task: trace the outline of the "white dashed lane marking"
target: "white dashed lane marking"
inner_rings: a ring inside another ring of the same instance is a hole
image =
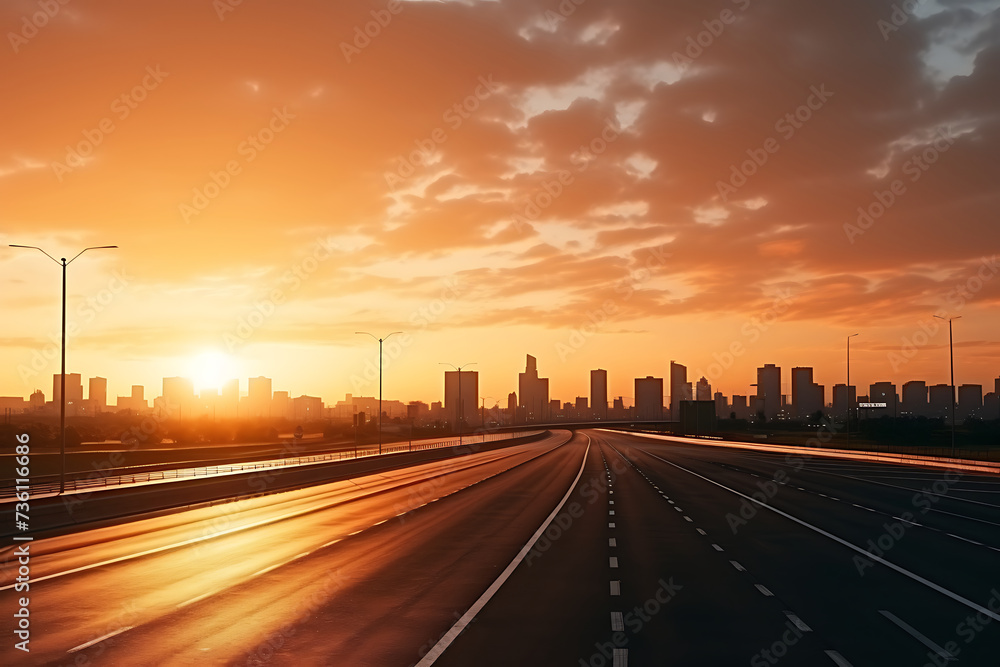
[[[851,663],[844,658],[839,652],[831,650],[826,650],[825,653],[834,663],[838,667],[853,667]]]
[[[790,622],[797,627],[800,631],[805,632],[812,632],[811,628],[800,618],[795,614],[789,611],[783,612]]]
[[[890,612],[886,610],[879,610],[879,613],[905,631],[943,659],[947,661],[953,660],[956,658],[948,651]]]

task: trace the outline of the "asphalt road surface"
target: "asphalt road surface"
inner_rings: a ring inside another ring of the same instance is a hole
[[[536,442],[232,503],[103,526],[31,542],[31,593],[12,591],[17,564],[6,548],[0,597],[7,638],[0,648],[0,664],[109,665],[284,665],[472,666],[487,665],[1000,665],[1000,478],[982,475],[690,445],[604,431],[562,432]],[[31,653],[15,650],[12,613],[21,595],[30,595]]]

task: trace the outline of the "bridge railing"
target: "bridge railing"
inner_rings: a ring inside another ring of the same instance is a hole
[[[67,479],[65,485],[67,491],[83,491],[101,488],[243,473],[261,470],[297,467],[379,456],[379,448],[367,444],[355,450],[291,457],[235,464],[222,464],[175,469],[139,470],[112,475],[105,475],[95,471],[82,478]],[[455,446],[464,445],[492,442],[540,434],[544,431],[489,433],[439,439],[413,441],[382,446],[382,455],[413,451],[422,451]],[[31,488],[32,495],[55,493],[59,490],[58,479],[54,481],[32,481]],[[0,488],[0,502],[14,499],[15,490],[12,484]]]

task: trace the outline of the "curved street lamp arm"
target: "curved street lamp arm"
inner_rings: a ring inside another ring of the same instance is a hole
[[[93,249],[111,249],[116,248],[119,246],[108,245],[110,246],[105,246],[87,247],[82,250],[75,256],[66,263],[67,265],[73,261],[81,255],[87,251]]]
[[[41,248],[36,246],[20,245],[10,244],[9,247],[18,248],[23,248],[34,249],[38,250],[58,264],[62,264],[60,261],[50,255],[44,250]]]

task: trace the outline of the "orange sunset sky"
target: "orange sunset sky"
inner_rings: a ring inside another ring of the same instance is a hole
[[[791,366],[813,366],[828,391],[845,377],[845,337],[852,332],[853,383],[948,380],[948,330],[933,315],[955,316],[956,383],[992,384],[1000,374],[1000,214],[1000,13],[997,2],[844,0],[601,1],[595,0],[423,2],[8,0],[0,4],[0,99],[0,395],[50,394],[59,326],[60,268],[36,251],[7,248],[8,243],[40,246],[56,257],[71,257],[86,246],[119,245],[119,250],[91,250],[69,266],[69,372],[108,377],[110,399],[138,383],[156,397],[163,376],[188,375],[207,386],[227,377],[270,376],[276,388],[338,401],[347,392],[377,396],[378,384],[364,379],[366,364],[377,363],[375,342],[354,332],[407,332],[385,367],[385,398],[432,401],[443,398],[442,363],[478,362],[481,395],[506,401],[530,352],[561,401],[589,393],[589,369],[608,368],[611,394],[631,396],[635,376],[666,376],[671,358],[687,365],[692,382],[707,374],[715,391],[747,394],[760,364],[781,364],[786,392]]]

